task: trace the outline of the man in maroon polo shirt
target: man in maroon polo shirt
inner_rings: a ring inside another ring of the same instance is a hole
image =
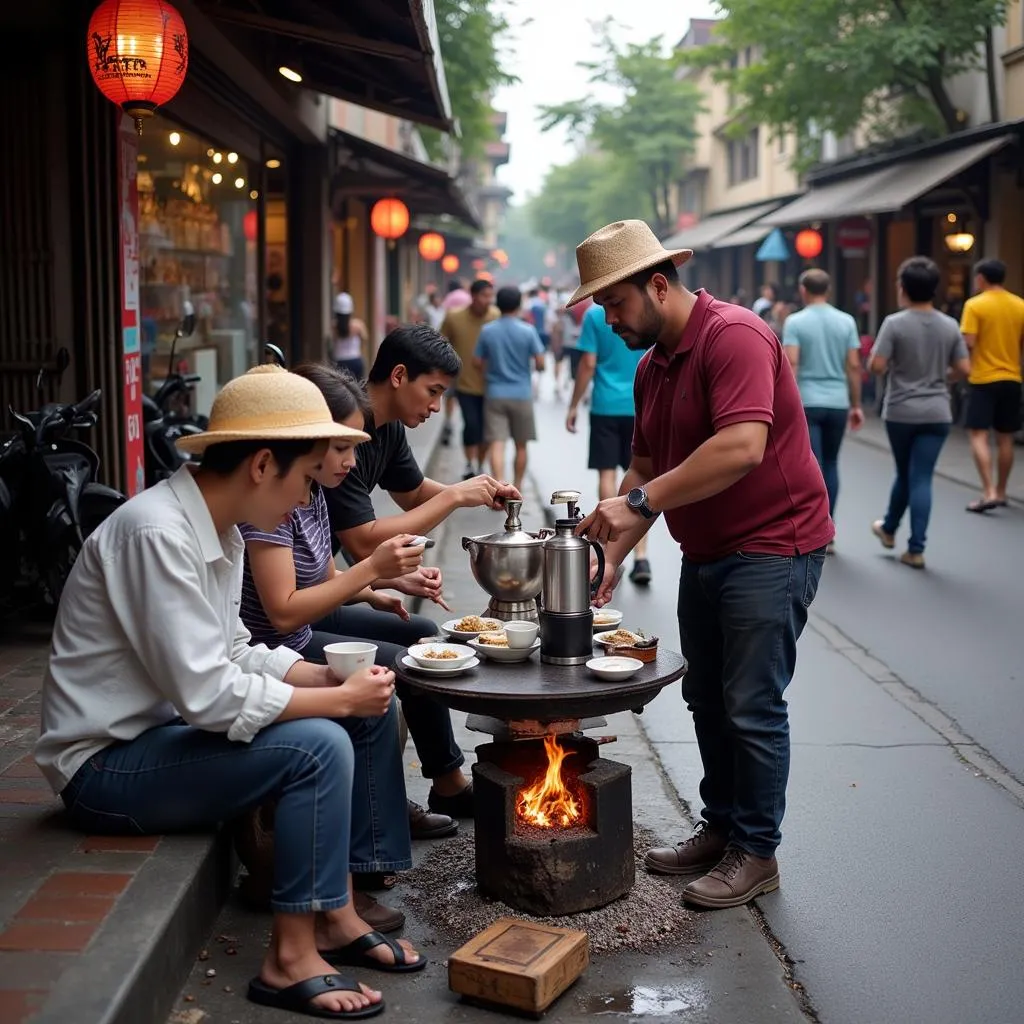
[[[789,728],[784,692],[794,673],[797,643],[814,597],[833,530],[824,483],[811,449],[799,391],[779,340],[753,312],[681,287],[676,268],[692,255],[689,250],[665,251],[644,222],[627,220],[599,230],[576,249],[582,285],[569,304],[591,295],[604,308],[606,320],[630,348],[651,349],[638,366],[635,385],[636,417],[632,463],[617,497],[603,501],[578,529],[606,544],[607,568],[596,604],[609,601],[623,560],[661,513],[683,552],[678,609],[681,646],[690,666],[681,688],[692,716],[704,769],[700,792],[705,806],[695,835],[675,847],[650,850],[645,863],[653,873],[701,875],[683,889],[684,900],[707,907],[734,907],[779,886],[777,858],[789,765]]]

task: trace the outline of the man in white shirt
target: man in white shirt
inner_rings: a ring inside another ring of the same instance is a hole
[[[77,827],[93,833],[160,833],[212,826],[276,799],[273,935],[259,974],[250,984],[250,999],[292,1012],[382,1010],[381,994],[334,973],[335,964],[415,968],[426,963],[407,943],[395,943],[374,932],[357,914],[350,899],[350,870],[389,871],[411,866],[402,767],[398,749],[393,672],[372,666],[342,678],[286,649],[249,646],[250,635],[238,618],[244,546],[236,524],[245,520],[271,530],[309,498],[310,483],[331,438],[361,441],[368,435],[335,423],[317,386],[277,367],[263,365],[226,385],[213,404],[208,432],[182,440],[181,447],[203,455],[198,471],[187,468],[128,502],[88,538],[66,585],[55,625],[50,663],[43,685],[41,733],[34,756]]]

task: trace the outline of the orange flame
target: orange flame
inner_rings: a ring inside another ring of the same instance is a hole
[[[582,813],[579,801],[564,784],[561,770],[564,759],[572,753],[564,750],[554,737],[547,736],[544,740],[548,763],[544,777],[533,785],[520,791],[517,802],[517,814],[531,825],[548,828],[574,825],[580,818]]]

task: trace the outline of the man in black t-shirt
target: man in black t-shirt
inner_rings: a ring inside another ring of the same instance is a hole
[[[374,421],[365,425],[371,439],[356,448],[356,465],[339,487],[325,491],[332,531],[343,549],[358,561],[368,557],[383,541],[401,534],[426,535],[458,508],[482,506],[501,509],[501,499],[522,497],[514,487],[483,474],[449,486],[424,477],[406,439],[406,428],[415,428],[441,409],[444,394],[458,374],[461,364],[458,354],[440,334],[424,323],[399,326],[384,339],[368,376],[367,389]],[[472,790],[460,770],[433,781],[428,801],[432,811],[457,817],[472,817]],[[391,584],[404,592],[441,603],[442,577],[439,569],[425,569]],[[377,486],[387,491],[403,512],[378,520],[370,496]]]

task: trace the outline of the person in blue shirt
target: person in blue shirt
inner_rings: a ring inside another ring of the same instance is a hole
[[[804,308],[786,318],[783,330],[784,350],[797,379],[807,421],[812,449],[822,471],[829,499],[830,515],[834,518],[839,485],[838,456],[847,425],[855,431],[863,425],[864,415],[861,406],[861,366],[859,333],[854,318],[829,303],[830,277],[823,269],[809,269],[800,276],[799,286]],[[829,554],[834,550],[834,544],[828,544]]]
[[[616,497],[619,488],[618,469],[627,470],[631,464],[634,421],[634,376],[644,352],[630,349],[606,323],[603,309],[594,303],[585,313],[577,345],[580,356],[566,423],[568,432],[576,433],[579,405],[592,380],[589,453],[588,467],[598,471],[599,500]],[[650,563],[646,556],[646,536],[635,548],[635,561],[629,577],[635,585],[648,586],[652,577]]]
[[[483,373],[485,382],[484,421],[484,440],[489,449],[492,471],[498,478],[504,475],[506,442],[511,439],[515,446],[513,481],[516,489],[521,490],[527,464],[527,443],[536,438],[533,402],[532,371],[542,372],[544,368],[544,346],[536,329],[520,317],[523,296],[517,287],[502,287],[497,293],[496,304],[501,315],[499,319],[485,324],[480,333],[474,360]]]

